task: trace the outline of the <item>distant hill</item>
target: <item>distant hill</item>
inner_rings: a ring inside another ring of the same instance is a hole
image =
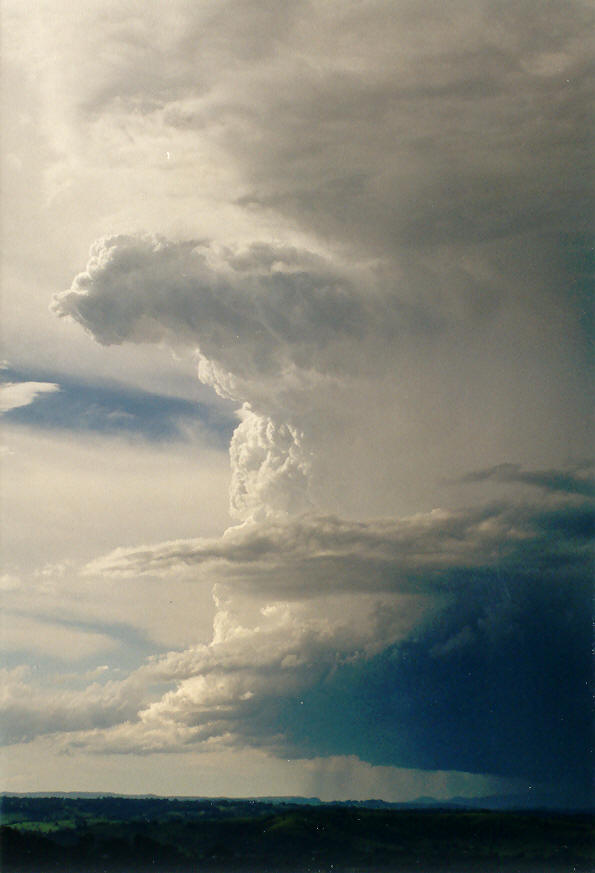
[[[561,807],[553,795],[550,799],[542,793],[535,796],[524,793],[501,795],[492,795],[472,798],[456,796],[447,800],[439,799],[429,796],[422,796],[412,801],[391,801],[375,798],[360,800],[349,799],[345,800],[323,801],[316,797],[289,796],[268,796],[238,797],[190,795],[122,794],[114,792],[78,792],[74,791],[16,792],[0,792],[0,797],[5,796],[39,798],[63,798],[82,799],[89,798],[158,799],[187,801],[238,802],[272,804],[276,805],[287,804],[302,806],[333,806],[378,809],[412,810],[421,809],[518,811],[545,810],[564,812],[591,813],[593,808],[577,807],[573,806]]]

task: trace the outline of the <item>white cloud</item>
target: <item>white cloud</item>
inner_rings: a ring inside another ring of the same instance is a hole
[[[7,382],[0,385],[0,413],[31,404],[42,394],[53,393],[60,390],[60,385],[53,383],[29,381],[16,383]]]
[[[301,510],[311,506],[357,514],[386,512],[385,507],[408,503],[398,493],[406,488],[410,499],[416,501],[446,469],[455,472],[491,464],[496,453],[531,463],[551,464],[562,441],[572,439],[581,446],[588,433],[576,385],[567,384],[562,360],[581,352],[563,345],[558,322],[547,316],[551,296],[542,301],[544,324],[534,324],[532,293],[514,301],[502,288],[487,292],[488,308],[470,302],[474,294],[457,273],[452,291],[425,270],[409,275],[386,265],[350,263],[344,256],[260,243],[243,249],[211,243],[173,242],[160,237],[128,235],[101,239],[94,245],[86,271],[75,278],[71,289],[55,296],[54,311],[77,320],[103,344],[165,342],[199,349],[199,379],[225,396],[248,405],[232,446],[233,512],[243,518],[265,511]],[[484,287],[482,258],[472,270],[478,291]],[[506,424],[511,418],[519,422],[513,431]]]
[[[0,591],[4,591],[6,592],[16,590],[21,587],[21,580],[18,576],[9,573],[5,573],[0,576]]]
[[[569,287],[563,252],[534,232],[545,221],[567,233],[579,230],[584,157],[578,113],[585,88],[586,6],[576,2],[571,16],[552,5],[537,24],[529,4],[476,4],[472,16],[463,2],[423,12],[410,2],[325,6],[271,8],[268,3],[172,5],[155,34],[156,7],[117,3],[108,15],[89,2],[73,15],[55,0],[30,29],[24,8],[10,8],[11,45],[32,47],[27,61],[52,93],[44,109],[67,184],[60,203],[82,235],[77,250],[105,228],[110,243],[101,242],[88,295],[63,294],[61,310],[76,312],[103,342],[160,337],[201,346],[201,378],[270,419],[272,428],[298,432],[316,476],[306,497],[322,510],[364,515],[431,507],[441,472],[488,465],[508,457],[530,464],[537,445],[541,463],[553,463],[560,444],[588,445],[587,428],[581,424],[575,374],[584,372],[574,332],[581,305],[560,307],[559,291]],[[102,358],[78,340],[95,362],[120,361],[129,373],[133,356],[117,349]],[[170,236],[170,243],[135,235],[145,225]],[[258,512],[259,482],[240,512]],[[190,248],[189,239],[216,240]],[[281,465],[290,459],[277,447]]]
[[[53,309],[60,316],[72,316],[101,343],[156,342],[165,339],[175,346],[185,344],[198,347],[204,360],[202,373],[210,376],[214,388],[238,401],[259,399],[257,380],[268,380],[269,393],[300,386],[300,372],[323,375],[351,370],[349,343],[367,336],[376,343],[393,336],[398,323],[405,320],[406,311],[389,311],[385,294],[368,294],[365,288],[356,288],[348,275],[348,266],[306,251],[254,244],[244,252],[196,241],[173,242],[161,237],[119,236],[99,240],[93,245],[85,272],[75,277],[71,289],[56,295]]]
[[[328,397],[339,378],[353,371],[353,340],[368,342],[370,360],[382,354],[396,327],[385,315],[387,308],[376,291],[369,295],[353,286],[345,268],[310,252],[256,245],[239,252],[194,242],[174,243],[158,237],[119,237],[97,241],[85,272],[76,277],[70,290],[55,296],[54,308],[58,315],[75,317],[101,343],[158,342],[195,346],[199,353],[199,377],[221,394],[241,402],[248,401],[231,445],[232,475],[231,509],[241,519],[261,512],[294,511],[308,507],[309,447],[300,426],[317,393]],[[396,323],[406,318],[397,306]]]
[[[256,621],[244,625],[246,603],[231,595],[218,601],[212,642],[152,659],[127,680],[144,684],[173,683],[172,689],[148,703],[127,720],[104,729],[97,727],[68,739],[68,745],[103,753],[128,753],[141,754],[215,748],[219,745],[241,748],[246,745],[282,752],[286,740],[275,727],[275,713],[281,703],[298,698],[343,663],[367,659],[395,640],[402,638],[432,610],[410,598],[339,598],[333,602],[271,603],[260,609]],[[254,612],[256,604],[253,600],[247,607]]]
[[[143,690],[133,677],[122,682],[110,681],[102,685],[95,683],[80,691],[44,687],[33,680],[31,672],[25,668],[3,671],[3,679],[1,703],[2,717],[2,736],[4,744],[26,742],[41,734],[65,733],[118,723],[135,712],[143,698]]]
[[[290,424],[277,424],[270,418],[252,412],[244,407],[241,424],[235,429],[230,448],[230,457],[232,473],[230,488],[230,507],[232,514],[239,518],[256,517],[263,512],[264,507],[268,513],[294,513],[309,506],[308,488],[311,463],[303,444],[303,434]]]
[[[65,662],[77,662],[100,653],[110,653],[116,646],[114,639],[106,635],[91,630],[65,626],[62,622],[54,620],[50,617],[45,620],[20,614],[15,615],[5,608],[2,624],[0,647],[4,654],[17,652],[21,654],[25,653],[35,658],[49,656]]]

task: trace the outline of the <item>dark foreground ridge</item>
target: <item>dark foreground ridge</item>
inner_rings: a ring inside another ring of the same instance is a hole
[[[71,873],[191,873],[362,873],[514,873],[540,873],[544,871],[588,873],[594,869],[593,817],[587,813],[572,813],[446,809],[369,808],[365,805],[324,804],[316,801],[311,805],[290,800],[173,799],[153,797],[89,796],[13,796],[2,796],[2,873],[48,873],[55,870]]]

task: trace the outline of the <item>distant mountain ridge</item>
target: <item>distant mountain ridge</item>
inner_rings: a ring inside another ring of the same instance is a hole
[[[533,797],[525,794],[492,795],[472,798],[456,796],[447,800],[443,800],[428,796],[421,796],[412,801],[388,801],[376,798],[361,800],[348,799],[344,800],[323,801],[317,797],[289,796],[269,796],[237,797],[194,795],[158,795],[153,793],[131,794],[124,794],[116,792],[92,792],[60,791],[20,792],[0,791],[0,797],[11,797],[90,799],[98,798],[151,799],[179,801],[220,802],[239,802],[281,805],[286,804],[304,806],[355,807],[370,809],[413,810],[435,809],[456,810],[479,810],[510,811],[552,810],[560,812],[580,812],[593,813],[593,807],[562,807],[543,795]]]

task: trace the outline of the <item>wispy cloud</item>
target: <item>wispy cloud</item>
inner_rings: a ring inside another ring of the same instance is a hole
[[[131,680],[124,682],[109,681],[103,684],[93,683],[82,691],[48,689],[38,686],[26,669],[3,670],[3,705],[2,734],[3,742],[7,744],[26,742],[39,735],[105,727],[120,722],[128,716],[132,716],[142,699],[142,690]]]
[[[60,385],[53,383],[29,381],[31,382],[5,382],[0,385],[0,413],[5,413],[15,409],[28,406],[33,403],[40,396],[54,393],[60,391]]]
[[[585,496],[595,496],[595,482],[592,463],[585,463],[574,466],[567,470],[550,470],[524,471],[519,464],[505,463],[488,469],[469,473],[462,477],[460,481],[466,483],[492,482],[515,483],[531,485],[544,490],[557,493],[574,494]]]
[[[60,384],[34,381],[7,382],[0,386],[0,397],[8,423],[24,425],[33,428],[140,437],[154,441],[183,440],[198,437],[211,446],[226,447],[238,419],[223,402],[209,404],[146,392],[115,384],[109,385],[77,381],[68,376],[60,376]],[[8,371],[12,379],[20,374]]]

